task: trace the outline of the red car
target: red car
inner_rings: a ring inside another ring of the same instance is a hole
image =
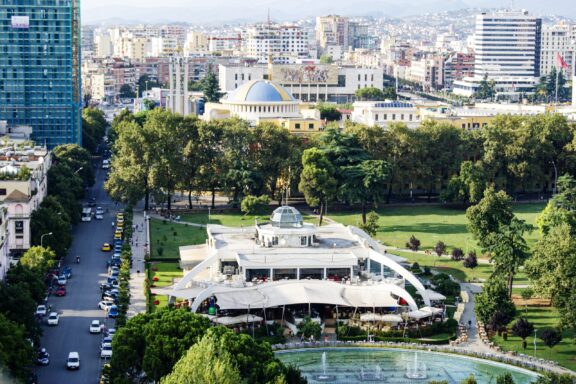
[[[57,296],[65,296],[66,294],[66,288],[64,286],[60,286],[56,289],[55,294]]]

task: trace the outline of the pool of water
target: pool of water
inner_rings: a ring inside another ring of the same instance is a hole
[[[494,384],[498,375],[507,372],[512,374],[515,384],[528,384],[534,382],[538,376],[533,372],[512,366],[480,359],[433,352],[379,348],[328,348],[324,349],[306,349],[282,351],[276,353],[278,358],[285,363],[298,366],[311,384],[328,382],[337,383],[427,383],[432,380],[446,380],[451,384],[457,384],[471,374],[474,374],[479,384]]]

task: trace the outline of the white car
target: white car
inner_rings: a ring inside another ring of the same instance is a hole
[[[99,320],[93,320],[90,326],[89,330],[91,334],[97,334],[101,333],[102,329],[102,325]]]
[[[47,323],[49,324],[47,325],[58,325],[59,323],[59,316],[57,312],[51,312],[48,317]]]
[[[101,207],[97,207],[95,213],[95,218],[98,220],[102,220],[104,217],[104,209]]]
[[[111,358],[112,356],[112,347],[111,343],[103,343],[101,346],[101,348],[100,357],[104,359]]]
[[[102,163],[102,169],[109,169],[110,167],[109,160],[103,160]]]
[[[36,315],[39,316],[45,316],[47,313],[47,309],[45,305],[39,305],[37,306]]]
[[[77,352],[70,352],[67,359],[66,365],[67,369],[79,369],[80,367],[80,362],[79,353]]]
[[[113,301],[103,300],[98,303],[98,307],[103,310],[107,311],[114,305],[115,305]]]
[[[57,284],[61,286],[65,285],[67,284],[67,280],[66,276],[62,275],[58,277]]]

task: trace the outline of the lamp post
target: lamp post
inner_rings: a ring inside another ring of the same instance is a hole
[[[73,174],[78,174],[78,172],[79,172],[84,168],[82,167],[78,168],[76,171],[75,170]]]
[[[534,343],[533,341],[534,347],[534,356],[536,356],[537,344],[537,329],[534,329]]]
[[[208,224],[210,224],[211,214],[211,207],[208,207]]]
[[[42,234],[41,237],[41,247],[43,247],[43,239],[45,236],[49,236],[54,234],[51,232],[48,233]]]

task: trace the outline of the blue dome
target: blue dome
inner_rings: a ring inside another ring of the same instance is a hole
[[[283,87],[273,82],[262,80],[254,80],[243,85],[228,95],[227,100],[233,102],[286,102],[295,101],[294,97]]]

